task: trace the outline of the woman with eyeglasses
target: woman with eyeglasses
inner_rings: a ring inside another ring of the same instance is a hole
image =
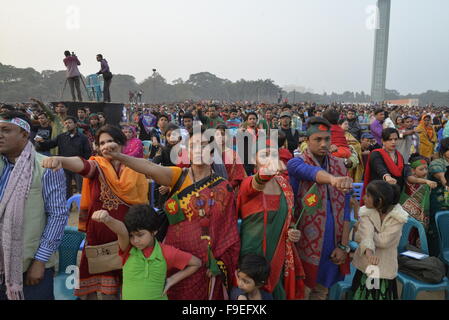
[[[202,127],[200,132],[194,132],[189,139],[189,153],[191,165],[189,169],[182,169],[178,167],[163,167],[143,159],[130,157],[115,151],[113,144],[107,155],[123,164],[127,167],[144,174],[160,185],[171,187],[168,199],[164,206],[164,211],[168,219],[169,224],[164,243],[190,253],[200,258],[203,263],[201,268],[195,274],[172,287],[168,292],[169,299],[178,300],[216,300],[227,299],[237,266],[240,244],[237,226],[237,216],[235,212],[235,201],[233,189],[230,183],[214,172],[207,155],[212,156],[212,152],[208,152],[209,144],[214,140],[203,135],[206,128]]]

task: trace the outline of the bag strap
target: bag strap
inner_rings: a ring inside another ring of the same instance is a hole
[[[167,198],[167,199],[172,197],[175,192],[180,188],[185,180],[186,177],[188,173],[188,169],[184,168],[183,168],[180,176],[174,186],[171,190]]]

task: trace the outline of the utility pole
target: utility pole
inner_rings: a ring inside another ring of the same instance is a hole
[[[156,98],[155,100],[156,94],[156,88],[155,90],[156,82],[156,69],[152,69],[153,73],[152,78],[153,76],[153,102],[156,103]]]

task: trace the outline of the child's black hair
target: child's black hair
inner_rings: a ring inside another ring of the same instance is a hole
[[[184,113],[184,114],[182,118],[184,119],[189,118],[187,119],[192,119],[193,121],[193,117],[194,118],[192,113],[188,112]]]
[[[258,286],[264,285],[269,277],[270,270],[270,266],[267,260],[262,256],[257,255],[253,254],[248,254],[240,258],[239,265],[238,267],[239,271],[245,273],[249,277],[254,280],[255,284]]]
[[[425,160],[429,165],[428,159],[426,157],[422,156],[418,153],[413,153],[415,154],[410,155],[409,162],[410,164],[416,161],[423,160]]]
[[[245,121],[248,121],[248,119],[250,115],[254,115],[256,118],[257,121],[258,117],[258,116],[256,112],[252,111],[250,113],[249,111],[246,115]]]
[[[331,124],[336,125],[338,124],[339,116],[340,118],[340,113],[334,109],[330,109],[329,107],[323,114],[323,118],[324,118],[330,122]]]
[[[374,207],[380,212],[384,214],[388,213],[394,205],[398,204],[400,199],[400,188],[397,184],[393,185],[381,180],[374,180],[368,184],[366,191],[372,198]]]
[[[322,117],[312,117],[308,119],[307,123],[307,127],[309,127],[313,125],[320,125],[320,124],[325,126],[329,129],[331,128],[331,124],[329,121]]]
[[[158,231],[162,223],[161,219],[157,213],[148,205],[133,205],[126,214],[124,219],[124,223],[129,233],[134,232],[141,230],[146,230],[150,232]]]
[[[178,127],[177,125],[173,123],[169,123],[166,129],[165,136],[167,136],[167,133],[171,131],[174,131],[179,129],[179,125]]]
[[[278,144],[279,148],[283,147],[284,146],[287,139],[286,134],[280,130],[279,129],[278,136]]]
[[[445,138],[440,141],[440,148],[439,153],[441,158],[444,158],[444,154],[449,150],[449,137],[447,138]]]

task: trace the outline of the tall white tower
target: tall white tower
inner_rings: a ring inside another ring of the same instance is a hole
[[[390,15],[391,0],[378,0],[377,4],[379,15],[379,24],[377,30],[376,28],[375,36],[374,57],[373,62],[372,84],[371,93],[371,100],[375,102],[382,102],[385,98],[386,76],[387,68],[388,46],[389,37]]]

